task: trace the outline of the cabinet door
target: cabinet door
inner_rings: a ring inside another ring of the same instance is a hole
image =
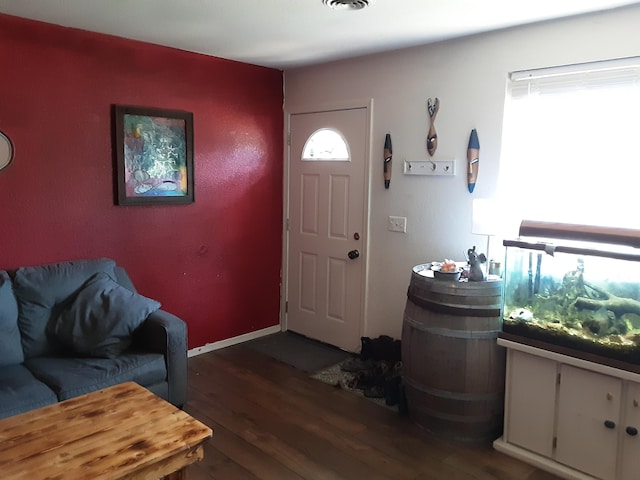
[[[621,480],[637,480],[640,474],[640,384],[632,382],[627,382],[627,391],[624,402],[623,410],[624,424],[620,426],[623,430],[622,437],[622,449]]]
[[[556,362],[510,349],[508,353],[508,369],[506,386],[507,392],[505,411],[505,438],[507,442],[517,445],[544,456],[551,457],[552,451],[556,390],[557,366]]]
[[[561,379],[559,389],[556,461],[604,480],[609,480],[615,477],[616,458],[618,433],[622,427],[619,423],[622,388],[622,380],[570,366],[561,365]]]

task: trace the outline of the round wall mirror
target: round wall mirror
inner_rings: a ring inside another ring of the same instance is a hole
[[[13,146],[10,140],[4,133],[0,132],[0,170],[6,167],[11,161],[13,157]]]

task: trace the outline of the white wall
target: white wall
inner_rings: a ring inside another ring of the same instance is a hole
[[[370,220],[368,257],[369,265],[369,288],[367,292],[364,334],[370,336],[385,334],[400,338],[407,289],[412,266],[449,257],[464,262],[464,252],[474,244],[483,252],[486,248],[486,238],[471,234],[472,198],[494,197],[496,191],[499,162],[505,86],[508,72],[512,71],[597,60],[640,55],[640,5],[598,14],[514,29],[431,45],[286,71],[285,76],[285,108],[288,113],[310,105],[323,105],[373,97],[373,116],[371,149]],[[440,98],[440,111],[435,122],[439,143],[434,159],[456,158],[456,177],[405,176],[402,172],[402,160],[427,160],[426,133],[429,125],[426,107],[427,97]],[[477,186],[472,195],[468,192],[465,173],[467,144],[471,128],[477,128],[480,142],[480,166]],[[391,131],[393,143],[393,175],[390,189],[384,190],[382,175],[382,155],[384,135]],[[386,231],[388,215],[407,216],[407,234]],[[523,180],[522,195],[535,195],[544,190]],[[540,125],[539,138],[544,141],[544,125]],[[594,132],[599,120],[594,107]]]

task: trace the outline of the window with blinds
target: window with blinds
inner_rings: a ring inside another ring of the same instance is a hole
[[[509,76],[505,106],[499,186],[499,197],[514,209],[510,217],[518,224],[521,219],[640,228],[639,198],[640,194],[640,57],[630,58],[559,67],[513,72]]]

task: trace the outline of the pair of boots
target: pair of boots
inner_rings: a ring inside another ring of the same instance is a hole
[[[369,360],[365,361],[358,358],[354,358],[349,360],[342,365],[341,370],[354,373],[354,378],[352,383],[351,381],[352,388],[363,390],[363,394],[369,398],[385,398],[385,403],[390,406],[398,404],[402,372],[402,362],[398,361],[392,364],[386,361],[380,361],[374,362]]]

